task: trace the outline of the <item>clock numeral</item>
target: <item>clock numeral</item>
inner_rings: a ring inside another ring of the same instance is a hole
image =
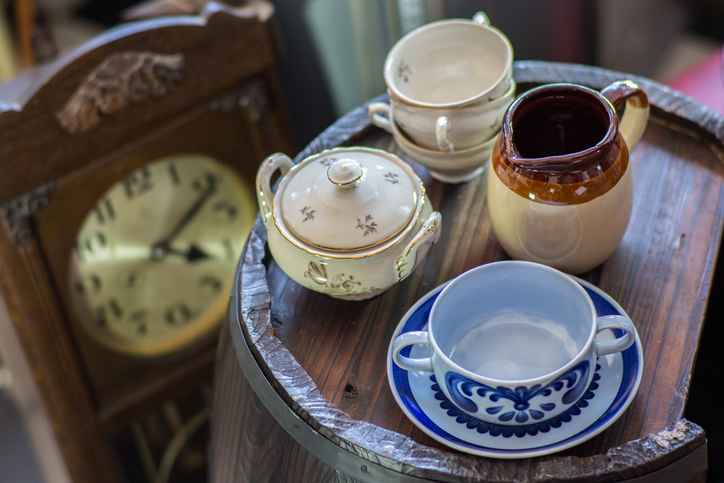
[[[212,207],[212,211],[222,213],[231,221],[236,219],[238,212],[237,206],[225,200],[219,200]]]
[[[192,317],[192,310],[185,304],[181,303],[174,306],[167,308],[164,314],[164,319],[169,325],[174,326],[184,325],[190,321]]]
[[[237,255],[232,244],[230,239],[226,238],[222,241],[224,248],[226,256],[227,259],[232,260],[236,260]]]
[[[134,324],[136,324],[136,331],[139,335],[143,336],[147,334],[148,330],[148,311],[144,309],[138,309],[130,314],[129,317],[130,321]]]
[[[175,185],[179,185],[180,183],[180,178],[175,164],[171,162],[168,166],[169,174],[171,178],[172,183]]]
[[[204,288],[208,289],[211,293],[219,293],[223,286],[222,282],[217,278],[211,275],[204,275],[199,281],[199,285]]]
[[[91,294],[95,295],[101,292],[102,286],[102,282],[99,276],[95,274],[89,274],[86,280],[77,280],[75,284],[75,289],[77,294],[86,296]]]
[[[153,185],[151,181],[151,173],[147,168],[143,168],[140,170],[135,172],[128,176],[123,180],[123,184],[127,198],[131,199],[143,193],[152,189]]]
[[[102,252],[107,249],[108,245],[106,237],[101,231],[97,231],[88,236],[83,240],[77,242],[76,247],[80,261],[86,261],[89,255],[92,256],[97,256]]]
[[[208,172],[201,178],[196,178],[192,183],[193,189],[200,192],[204,192],[208,190],[213,190],[216,184],[216,178],[213,173]]]
[[[131,271],[126,274],[122,279],[123,285],[128,288],[131,288],[139,284],[141,280],[141,276],[136,272]]]
[[[95,210],[96,216],[99,224],[103,224],[107,221],[111,221],[115,219],[115,213],[110,199],[105,198],[95,205]]]
[[[121,319],[123,315],[123,311],[118,303],[117,299],[110,299],[108,304],[97,307],[97,322],[99,326],[106,328],[111,318],[117,320]]]

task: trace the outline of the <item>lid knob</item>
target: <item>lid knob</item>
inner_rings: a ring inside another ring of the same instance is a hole
[[[352,189],[356,187],[364,172],[364,171],[360,163],[352,159],[342,159],[332,163],[327,170],[327,176],[330,181],[336,185],[339,189],[346,190]]]

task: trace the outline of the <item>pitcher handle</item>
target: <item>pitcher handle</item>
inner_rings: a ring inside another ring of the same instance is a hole
[[[266,228],[268,226],[268,222],[273,210],[273,194],[271,188],[271,178],[277,169],[281,170],[282,175],[286,175],[294,165],[294,163],[289,156],[281,153],[275,153],[266,158],[260,166],[257,174],[256,191],[258,204],[262,220]]]
[[[619,130],[628,148],[630,153],[638,143],[642,136],[648,121],[649,113],[649,103],[648,98],[644,90],[636,83],[630,80],[621,80],[612,83],[600,91],[602,95],[608,99],[616,109],[626,100],[626,107],[623,115],[620,120],[619,126]]]

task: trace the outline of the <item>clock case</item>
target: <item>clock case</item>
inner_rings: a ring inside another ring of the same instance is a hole
[[[159,18],[118,26],[49,64],[28,71],[0,87],[0,283],[11,318],[44,401],[73,481],[119,481],[118,465],[108,438],[170,399],[179,396],[198,383],[211,378],[217,342],[211,339],[182,358],[149,362],[113,354],[96,344],[73,320],[69,265],[81,222],[108,188],[145,164],[173,154],[203,153],[236,170],[251,190],[259,162],[273,152],[294,150],[274,64],[280,53],[273,22],[273,6],[255,0],[238,9],[210,2],[200,15]]]

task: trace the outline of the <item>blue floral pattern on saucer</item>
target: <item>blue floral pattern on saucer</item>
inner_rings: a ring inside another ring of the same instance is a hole
[[[519,425],[489,424],[463,413],[446,398],[436,380],[431,380],[429,372],[407,371],[396,366],[388,352],[388,377],[393,395],[400,407],[416,426],[431,437],[448,446],[469,453],[494,458],[514,458],[535,457],[558,452],[584,442],[606,429],[622,415],[633,400],[642,377],[643,357],[641,343],[637,334],[635,344],[623,352],[600,357],[597,362],[594,379],[575,405],[558,417],[539,420],[528,420]],[[403,317],[393,335],[392,340],[401,333],[424,328],[434,301],[444,284],[421,298]],[[582,285],[592,299],[598,316],[624,314],[620,306],[601,290],[585,281],[572,277]],[[429,349],[421,345],[405,347],[401,352],[404,356],[415,358],[429,356]],[[622,334],[610,333],[611,339]]]

